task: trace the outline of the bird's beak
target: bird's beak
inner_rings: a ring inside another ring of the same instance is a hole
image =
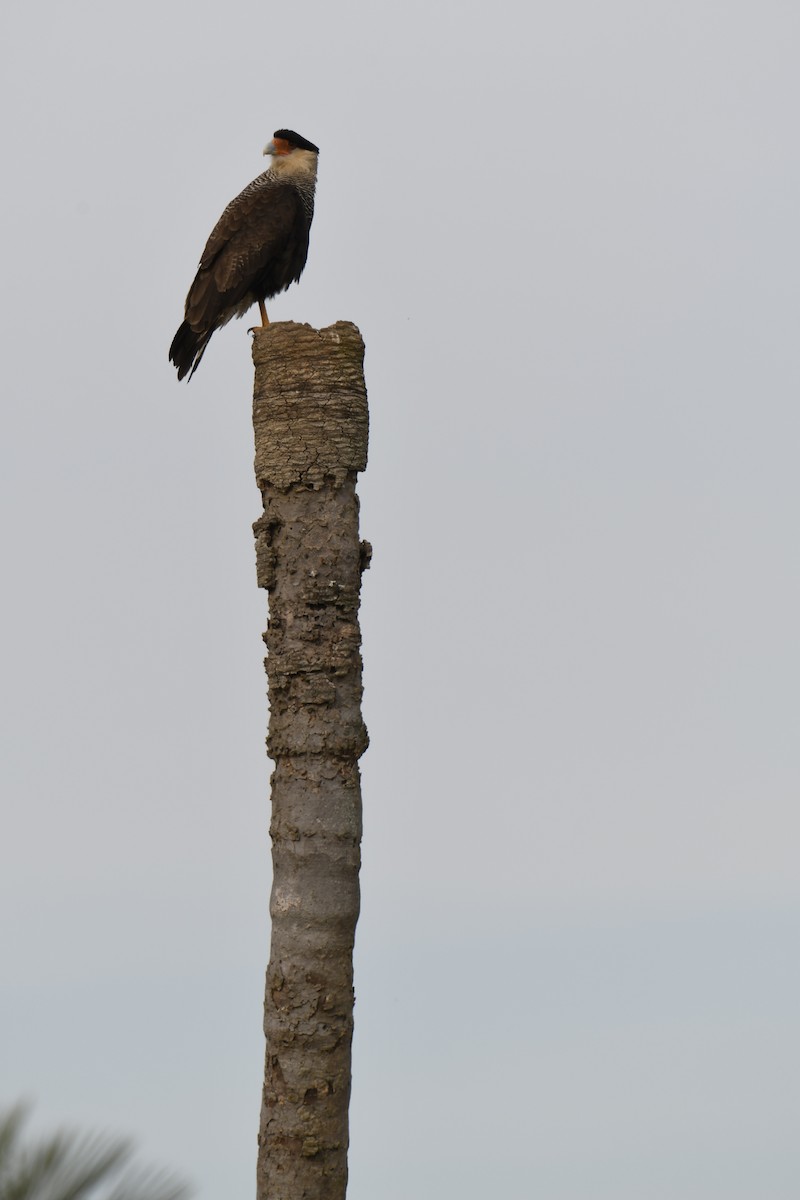
[[[275,155],[276,151],[276,147],[274,141],[271,140],[264,148],[263,153],[264,157],[265,156]]]

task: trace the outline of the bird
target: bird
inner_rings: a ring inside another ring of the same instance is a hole
[[[307,261],[310,230],[313,218],[319,147],[290,129],[278,129],[262,153],[272,157],[272,164],[228,204],[209,237],[185,302],[185,317],[170,346],[169,359],[176,366],[179,380],[194,375],[213,333],[234,317],[240,317],[258,302],[263,327],[269,324],[265,303],[299,280]]]

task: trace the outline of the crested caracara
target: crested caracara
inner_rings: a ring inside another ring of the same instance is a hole
[[[270,168],[250,183],[225,209],[209,238],[185,303],[185,318],[175,335],[169,351],[170,361],[177,367],[179,380],[195,372],[213,332],[235,316],[240,317],[256,302],[259,306],[263,325],[269,324],[264,301],[275,296],[300,278],[306,262],[313,211],[319,149],[292,130],[277,130],[263,153],[273,157]]]

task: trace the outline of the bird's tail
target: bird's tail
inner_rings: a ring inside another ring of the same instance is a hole
[[[213,331],[196,333],[185,319],[178,329],[169,350],[169,359],[178,369],[178,380],[182,380],[187,374],[191,377],[199,364],[201,360]]]

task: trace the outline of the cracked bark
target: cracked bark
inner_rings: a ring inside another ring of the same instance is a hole
[[[359,541],[356,475],[366,467],[368,420],[361,337],[354,324],[339,322],[323,331],[291,323],[273,324],[254,333],[253,356],[256,370],[253,407],[256,481],[263,498],[264,515],[254,524],[258,584],[270,591],[266,665],[270,708],[267,749],[276,766],[272,776],[272,933],[265,999],[266,1062],[260,1126],[257,1177],[257,1200],[344,1200],[347,1180],[348,1119],[354,999],[352,957],[359,902],[361,802],[358,760],[368,744],[361,712],[361,665],[358,614],[362,571],[369,565],[370,547]]]

